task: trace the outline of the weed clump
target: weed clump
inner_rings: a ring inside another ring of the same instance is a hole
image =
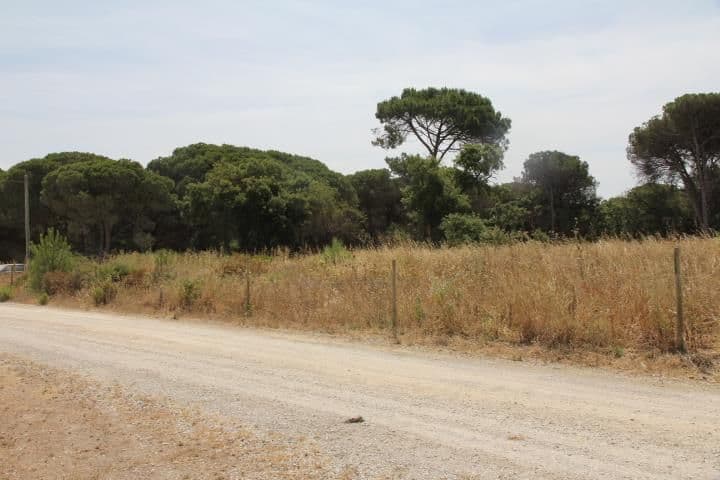
[[[3,302],[9,301],[12,297],[12,289],[11,287],[6,285],[7,286],[1,286],[0,289],[0,303]]]
[[[174,258],[174,253],[167,250],[159,250],[153,254],[153,269],[151,277],[153,283],[158,283],[164,280],[171,278],[171,264]]]
[[[111,282],[113,281],[106,280],[94,285],[91,290],[91,296],[96,306],[106,305],[110,303],[115,297],[117,293],[117,287]]]
[[[131,273],[131,268],[127,264],[120,262],[111,262],[100,266],[98,270],[97,277],[102,281],[104,280],[117,283],[121,281]]]
[[[72,272],[56,271],[45,272],[42,278],[41,287],[42,292],[49,295],[66,294],[73,294],[79,291],[83,288],[84,280],[82,273],[76,271]]]
[[[322,252],[322,258],[324,263],[328,265],[336,265],[342,263],[351,258],[351,254],[340,240],[336,238],[333,238],[331,244],[325,247]]]
[[[58,232],[51,228],[43,235],[41,235],[39,243],[30,245],[31,260],[29,268],[29,280],[31,289],[38,291],[42,291],[43,283],[43,278],[47,272],[70,272],[75,262],[70,246],[65,237]]]
[[[195,304],[200,297],[201,291],[201,286],[199,281],[195,280],[185,280],[182,284],[180,290],[180,302],[181,306],[185,309],[191,309]]]

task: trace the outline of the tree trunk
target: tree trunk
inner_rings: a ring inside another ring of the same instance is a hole
[[[97,224],[98,236],[98,253],[101,257],[103,256],[104,240],[104,227],[102,223],[98,225]]]
[[[708,191],[708,186],[703,175],[700,181],[700,186],[699,191],[700,197],[700,226],[703,233],[709,232]]]
[[[103,254],[105,255],[110,252],[111,240],[111,235],[112,225],[109,221],[105,221],[103,225],[104,229],[104,237]]]
[[[708,192],[709,186],[707,172],[710,167],[707,159],[704,154],[703,149],[697,137],[697,119],[694,120],[692,127],[692,133],[694,146],[695,168],[698,186],[699,204],[699,220],[702,233],[709,233]]]
[[[556,217],[554,201],[554,191],[552,187],[550,187],[550,202],[551,224],[551,230],[554,234],[556,230]]]

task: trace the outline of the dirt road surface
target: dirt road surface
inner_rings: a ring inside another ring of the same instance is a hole
[[[594,370],[483,359],[473,359],[340,342],[319,336],[283,334],[185,322],[5,304],[0,305],[0,351],[75,372],[98,382],[115,383],[144,395],[162,395],[173,401],[233,420],[256,432],[272,432],[316,443],[338,472],[354,469],[358,478],[413,478],[712,479],[720,479],[720,388],[716,385],[629,377]],[[360,414],[366,422],[349,425],[343,421]]]

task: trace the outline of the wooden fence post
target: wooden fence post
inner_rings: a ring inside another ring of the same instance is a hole
[[[674,271],[675,275],[676,297],[677,306],[676,311],[676,347],[679,352],[684,353],[687,351],[685,339],[685,326],[683,306],[683,298],[681,272],[680,257],[680,247],[676,246],[674,250]]]
[[[397,341],[397,295],[396,276],[397,274],[396,261],[394,258],[392,261],[392,275],[391,279],[392,297],[391,327],[392,331],[393,338]]]
[[[246,275],[245,304],[245,315],[249,317],[251,314],[251,310],[250,287],[250,273],[246,271]]]
[[[12,287],[14,284],[15,264],[15,260],[12,260],[10,280],[10,286]]]

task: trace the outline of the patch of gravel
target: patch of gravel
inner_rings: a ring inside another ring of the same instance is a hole
[[[261,479],[272,478],[295,479],[335,478],[323,456],[307,442],[289,442],[280,435],[255,436],[227,418],[214,418],[200,412],[188,410],[164,399],[128,393],[118,386],[102,385],[66,372],[0,353],[0,478],[11,480],[71,478],[132,479],[140,478],[169,479],[209,478],[216,479]]]

